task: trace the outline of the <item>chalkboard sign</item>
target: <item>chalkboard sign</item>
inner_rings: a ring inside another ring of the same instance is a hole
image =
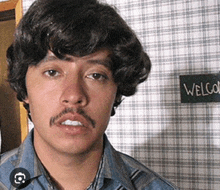
[[[212,74],[196,75],[184,75],[180,76],[180,80],[181,98],[181,102],[184,103],[188,103],[207,102],[220,102],[220,73],[216,74]]]

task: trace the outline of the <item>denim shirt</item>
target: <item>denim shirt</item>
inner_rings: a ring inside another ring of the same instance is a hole
[[[104,153],[95,179],[93,183],[88,188],[88,190],[97,190],[101,189],[112,190],[172,190],[177,189],[175,186],[131,157],[115,150],[110,143],[104,134]],[[15,190],[16,188],[11,184],[10,179],[10,175],[15,168],[24,168],[29,172],[31,181],[26,187],[22,188],[24,190],[58,190],[50,179],[50,177],[37,157],[33,145],[33,129],[27,137],[23,143],[17,148],[11,151],[4,153],[0,158],[0,190]]]

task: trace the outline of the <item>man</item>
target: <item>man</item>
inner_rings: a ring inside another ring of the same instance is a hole
[[[60,1],[52,0],[39,0],[32,5],[21,21],[15,33],[15,40],[8,50],[7,54],[9,66],[9,74],[8,79],[12,87],[17,93],[18,100],[22,101],[29,114],[30,119],[34,122],[34,128],[20,147],[1,156],[0,177],[0,189],[62,189],[66,190],[103,189],[125,189],[129,190],[138,189],[176,189],[173,185],[132,158],[113,149],[105,134],[110,117],[115,114],[115,109],[121,102],[122,96],[129,96],[134,94],[139,83],[145,81],[150,71],[151,63],[136,36],[114,9],[95,0],[80,0],[76,1],[64,0]]]

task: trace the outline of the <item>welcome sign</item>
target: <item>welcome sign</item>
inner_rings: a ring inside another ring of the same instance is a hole
[[[188,103],[207,102],[220,102],[220,73],[216,74],[212,74],[196,75],[184,75],[180,76],[180,80],[181,98],[181,102],[184,103]]]

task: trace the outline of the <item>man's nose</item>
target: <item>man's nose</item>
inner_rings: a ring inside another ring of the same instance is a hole
[[[85,85],[81,79],[75,77],[75,79],[70,79],[66,80],[62,88],[63,89],[62,94],[60,98],[61,103],[66,106],[70,107],[71,106],[84,107],[88,102],[88,97],[86,93],[85,86]]]

